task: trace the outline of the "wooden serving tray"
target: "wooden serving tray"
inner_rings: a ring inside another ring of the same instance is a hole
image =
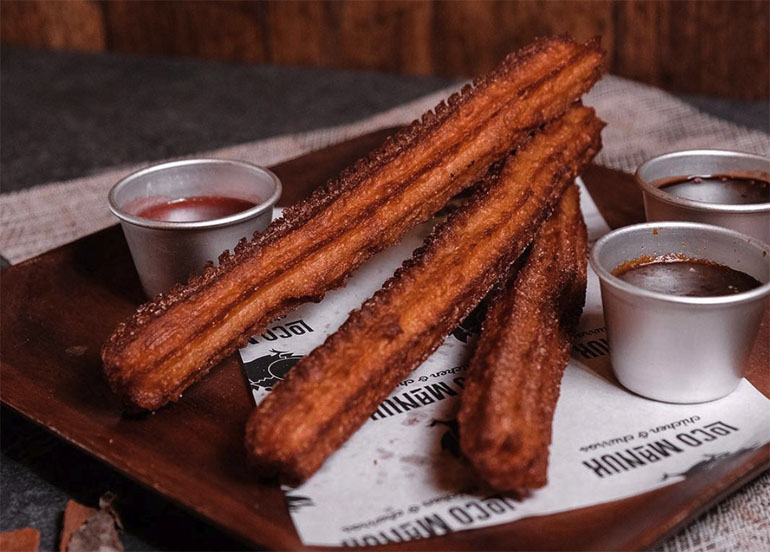
[[[1,402],[125,474],[251,544],[282,549],[302,548],[276,482],[260,482],[247,467],[243,445],[243,428],[253,404],[236,355],[225,361],[202,382],[192,387],[178,403],[147,416],[127,417],[101,377],[100,346],[115,326],[144,299],[121,231],[117,225],[3,271],[0,292],[1,310],[0,398]],[[761,473],[770,462],[770,448],[765,448],[726,460],[679,483],[632,498],[555,515],[530,518],[495,527],[462,532],[408,543],[408,549],[504,549],[508,550],[587,549],[638,549],[650,547],[711,505]],[[310,190],[380,143],[390,131],[381,131],[278,165],[273,169],[284,182],[284,205],[306,196]],[[628,175],[593,166],[582,176],[601,212],[612,227],[643,221],[642,199]],[[767,397],[770,392],[770,375],[767,370],[770,335],[767,315],[752,355],[748,377]]]

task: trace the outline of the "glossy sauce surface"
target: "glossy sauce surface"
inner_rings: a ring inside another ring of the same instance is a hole
[[[680,198],[709,203],[737,205],[746,204],[757,204],[770,202],[770,184],[767,180],[757,177],[733,175],[713,175],[711,176],[694,176],[670,180],[657,184],[660,189]]]
[[[703,259],[644,258],[624,263],[612,271],[614,275],[633,285],[650,291],[679,296],[706,297],[731,295],[759,287],[762,284],[750,275],[727,266]]]
[[[221,196],[198,196],[200,197],[180,198],[156,204],[139,211],[138,216],[159,221],[178,222],[190,222],[211,220],[232,215],[254,207],[256,203],[246,200]]]

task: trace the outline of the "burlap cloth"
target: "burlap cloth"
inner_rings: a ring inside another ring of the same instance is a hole
[[[604,148],[596,160],[599,164],[632,173],[640,162],[654,155],[674,150],[699,147],[730,149],[770,155],[770,137],[762,132],[745,128],[703,113],[661,90],[613,76],[607,76],[585,97],[585,103],[593,106],[608,124],[603,134]],[[106,195],[110,187],[120,178],[145,164],[113,169],[93,176],[39,186],[29,190],[0,195],[0,253],[13,264],[108,226],[116,222],[107,209]],[[661,547],[664,551],[770,550],[770,473],[764,475],[712,509]],[[263,165],[271,165],[377,129],[409,123],[454,90],[444,89],[352,124],[262,140],[194,155],[237,159]]]

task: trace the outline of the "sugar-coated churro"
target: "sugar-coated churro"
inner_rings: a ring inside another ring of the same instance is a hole
[[[127,322],[120,324],[102,350],[104,370],[111,387],[128,405],[152,410],[179,398],[183,391],[270,322],[304,302],[320,300],[327,291],[343,285],[348,275],[376,252],[398,241],[405,232],[440,209],[448,199],[484,176],[490,165],[527,139],[532,130],[562,115],[600,76],[602,55],[597,39],[581,45],[563,37],[539,40],[505,59],[500,66],[424,116],[300,204],[290,208],[262,234],[237,246],[233,254],[220,256],[220,264],[139,308]]]
[[[589,107],[575,107],[559,120],[552,123],[513,156],[508,158],[499,173],[491,174],[471,199],[431,234],[422,248],[370,299],[365,302],[326,342],[300,361],[257,408],[246,426],[246,448],[254,462],[265,472],[277,472],[291,480],[303,480],[316,471],[329,455],[352,435],[403,378],[428,357],[495,284],[530,243],[568,185],[599,150],[602,124]]]
[[[586,228],[580,210],[578,189],[574,184],[565,193],[556,210],[539,232],[522,267],[491,298],[479,341],[467,373],[458,417],[461,449],[483,479],[495,488],[527,494],[529,490],[543,486],[547,481],[548,451],[551,439],[551,426],[563,374],[570,356],[575,329],[585,301],[587,252]]]

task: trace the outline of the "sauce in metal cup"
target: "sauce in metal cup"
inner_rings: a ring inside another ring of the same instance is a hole
[[[679,196],[666,190],[666,184],[675,179],[691,177],[722,175],[770,180],[770,158],[747,153],[719,150],[689,150],[670,153],[655,157],[642,164],[636,172],[635,178],[643,193],[646,218],[648,222],[663,221],[687,221],[707,223],[730,228],[770,243],[770,202],[747,203],[743,204],[701,201]]]
[[[613,370],[620,383],[637,394],[660,401],[679,403],[694,403],[714,400],[729,394],[739,383],[759,328],[770,291],[770,246],[752,237],[717,226],[683,222],[634,224],[614,231],[597,240],[588,259],[599,278]],[[667,255],[680,255],[685,258],[704,259],[744,272],[760,282],[759,286],[741,293],[706,297],[679,296],[652,291],[633,285],[612,274],[619,265],[643,257],[662,257]]]
[[[150,297],[166,291],[176,283],[186,282],[190,274],[200,272],[208,260],[215,262],[221,253],[232,248],[243,238],[251,239],[254,233],[265,229],[272,220],[273,207],[279,198],[282,188],[279,178],[267,169],[243,162],[217,159],[192,159],[154,165],[134,173],[119,181],[111,190],[108,197],[111,211],[119,218],[145,293]],[[224,216],[205,220],[159,220],[148,214],[167,203],[191,198],[212,202],[214,198],[228,198],[250,208]]]

